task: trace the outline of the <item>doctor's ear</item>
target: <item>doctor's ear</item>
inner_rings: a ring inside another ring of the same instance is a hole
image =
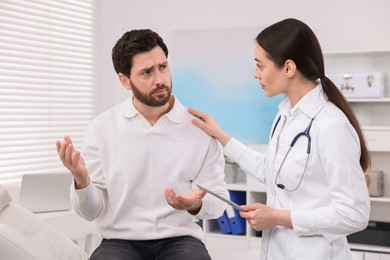
[[[128,77],[122,73],[118,73],[119,80],[123,87],[124,87],[128,90],[131,90],[132,89],[130,84],[130,80],[129,77]]]
[[[284,65],[284,69],[286,76],[290,78],[291,77],[294,75],[295,75],[296,69],[296,65],[294,61],[289,59],[288,61],[287,59]]]

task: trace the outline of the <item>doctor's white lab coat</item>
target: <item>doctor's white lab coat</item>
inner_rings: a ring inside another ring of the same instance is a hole
[[[275,131],[270,141],[266,152],[262,153],[251,150],[236,140],[232,138],[225,147],[225,154],[232,159],[239,163],[241,168],[267,185],[267,205],[275,209],[291,210],[293,229],[289,228],[278,226],[263,231],[261,255],[261,259],[265,260],[302,259],[309,260],[332,259],[343,260],[352,259],[346,236],[366,228],[369,219],[370,205],[369,197],[363,173],[359,163],[360,155],[360,145],[358,135],[344,114],[332,103],[328,101],[320,84],[304,97],[292,108],[287,98],[280,103],[279,110],[274,123]],[[314,119],[310,132],[311,140],[311,152],[309,157],[306,171],[304,172],[307,155],[306,150],[308,142],[306,137],[300,137],[282,164],[283,159],[295,136],[306,129],[313,117]],[[278,188],[276,184],[283,184],[285,189]],[[276,122],[280,115],[280,122],[275,126]]]

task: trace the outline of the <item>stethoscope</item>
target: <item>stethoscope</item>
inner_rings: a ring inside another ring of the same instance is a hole
[[[314,118],[312,118],[309,124],[304,131],[297,134],[293,139],[288,150],[283,159],[281,165],[280,165],[276,175],[275,181],[275,185],[279,188],[287,191],[292,192],[298,189],[301,184],[306,172],[308,162],[311,149],[311,140],[310,131]],[[308,141],[306,152],[307,153],[305,165],[303,172],[299,181],[299,182],[295,188],[291,189],[287,189],[285,185],[281,183],[278,183],[278,179],[283,165],[290,151],[300,137],[306,137]],[[272,138],[281,118],[281,116],[280,115],[277,121],[278,122],[276,122],[271,135],[271,140]]]

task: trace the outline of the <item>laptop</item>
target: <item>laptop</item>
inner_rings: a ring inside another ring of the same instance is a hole
[[[44,173],[46,174],[29,174],[23,175],[19,198],[19,205],[23,206],[34,213],[49,212],[71,210],[70,197],[70,186],[72,181],[72,177],[70,173],[60,173],[50,174]]]

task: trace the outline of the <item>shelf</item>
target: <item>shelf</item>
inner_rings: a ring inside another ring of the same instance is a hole
[[[323,55],[324,57],[329,56],[350,56],[369,55],[379,55],[390,54],[390,50],[382,49],[384,50],[363,50],[345,51],[338,51],[324,52]]]
[[[249,185],[245,182],[237,182],[235,183],[227,183],[227,189],[230,190],[240,191],[259,192],[266,192],[266,188],[264,184],[259,183],[259,185]]]
[[[362,130],[375,131],[390,131],[390,126],[384,125],[386,126],[376,125],[362,125],[361,128]]]
[[[224,234],[220,232],[222,231],[210,231],[212,232],[207,232],[206,235],[210,237],[211,235],[211,237],[220,238],[246,238],[246,233],[244,234],[230,234],[232,233]],[[254,238],[256,238],[255,236]]]
[[[386,97],[387,98],[349,98],[346,100],[350,103],[390,103],[390,98]]]
[[[390,198],[388,197],[370,197],[371,202],[379,202],[390,203]]]
[[[369,149],[367,150],[371,153],[389,153],[390,151],[390,149]]]
[[[371,252],[386,253],[390,253],[390,247],[383,246],[379,246],[371,245],[361,244],[349,243],[350,249],[354,250],[365,251]]]

